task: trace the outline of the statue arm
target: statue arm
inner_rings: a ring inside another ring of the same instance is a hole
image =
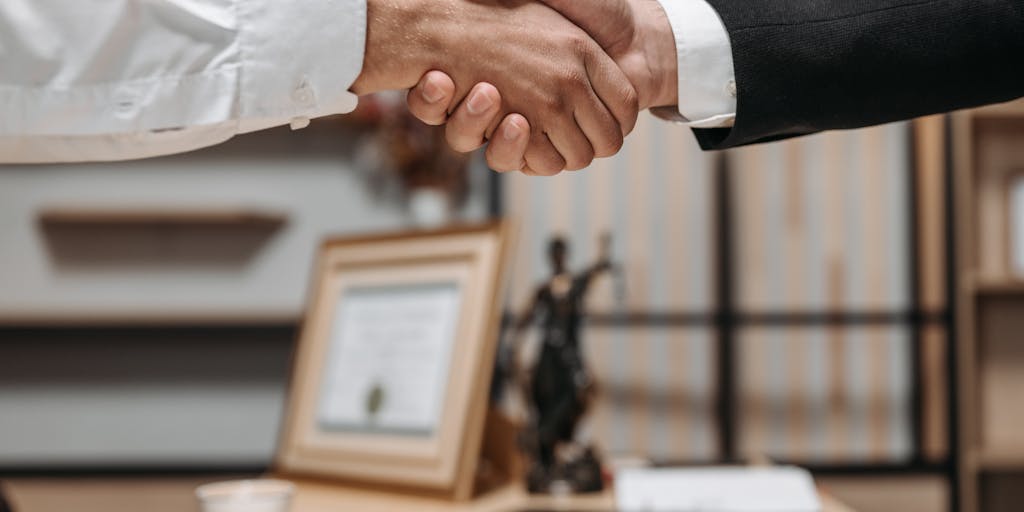
[[[599,244],[599,252],[598,261],[583,273],[579,278],[579,285],[581,290],[584,291],[588,288],[593,279],[603,273],[610,272],[614,267],[611,258],[611,249],[612,239],[610,233],[606,233],[601,236]]]
[[[540,289],[532,297],[528,306],[524,310],[523,314],[515,320],[512,341],[514,348],[518,346],[525,330],[533,324],[536,318],[536,312],[539,302]]]

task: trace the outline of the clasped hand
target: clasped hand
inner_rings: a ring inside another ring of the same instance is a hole
[[[668,22],[655,0],[474,0],[368,0],[367,53],[363,72],[352,89],[360,94],[391,88],[412,88],[407,98],[411,112],[424,122],[435,125],[446,124],[446,136],[452,148],[467,153],[490,141],[486,153],[489,165],[499,171],[518,170],[530,175],[551,175],[588,166],[594,158],[615,155],[635,124],[639,109],[676,102],[675,51]]]

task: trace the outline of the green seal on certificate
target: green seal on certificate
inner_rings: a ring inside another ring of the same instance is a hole
[[[368,422],[372,424],[376,423],[376,419],[378,414],[383,407],[386,396],[385,390],[381,384],[377,381],[370,389],[367,394],[365,402]]]

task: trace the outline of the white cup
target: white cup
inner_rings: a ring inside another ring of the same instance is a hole
[[[198,487],[195,492],[200,504],[202,512],[287,512],[290,506],[295,487],[290,481],[268,479],[244,480],[222,482],[203,485]]]

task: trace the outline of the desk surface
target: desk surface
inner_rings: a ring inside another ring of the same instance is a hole
[[[197,510],[193,494],[196,485],[225,478],[118,478],[60,479],[15,479],[4,482],[4,489],[16,512],[137,512],[193,512]],[[472,502],[456,504],[450,502],[351,489],[319,484],[300,484],[291,512],[336,512],[340,510],[357,510],[361,512],[400,512],[404,511],[429,512],[538,512],[554,511],[575,512],[609,512],[613,510],[613,500],[610,493],[588,497],[560,498],[529,496],[518,486],[505,487],[487,494]],[[854,512],[847,507],[822,494],[823,512]]]

